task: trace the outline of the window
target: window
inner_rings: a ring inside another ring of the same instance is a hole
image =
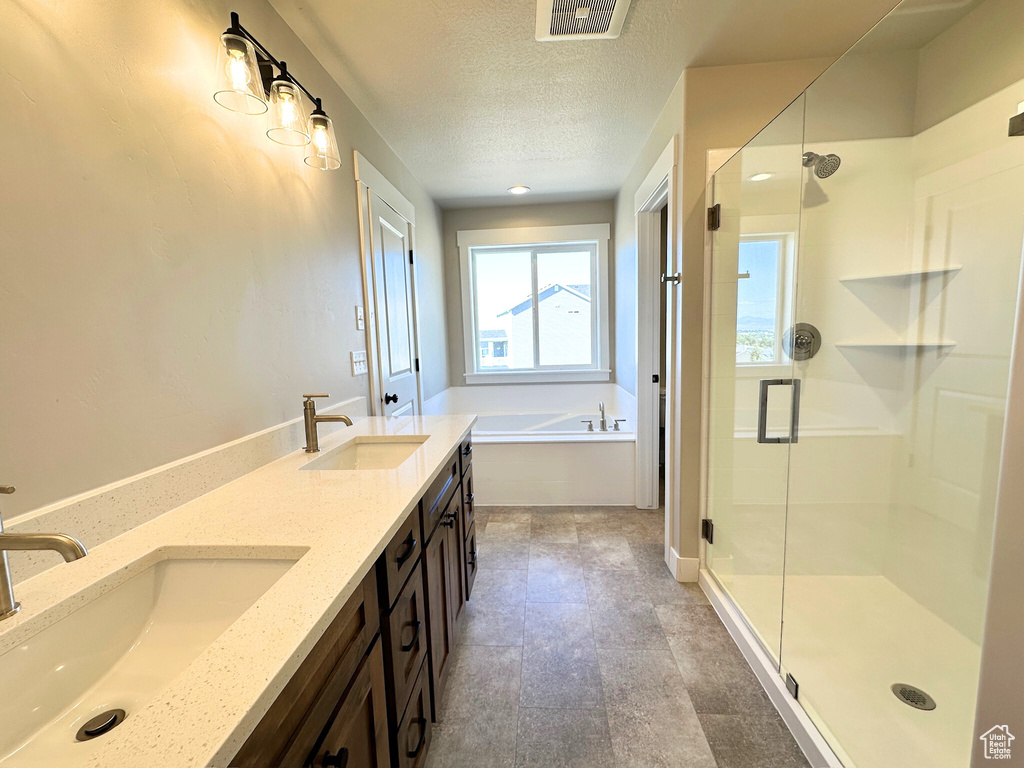
[[[459,244],[462,257],[464,310],[467,358],[467,383],[507,381],[608,380],[608,321],[606,290],[608,225],[459,231]]]
[[[740,240],[738,257],[739,277],[737,289],[736,362],[741,365],[776,364],[782,362],[780,329],[782,325],[783,301],[782,294],[785,238],[781,236],[745,236]]]

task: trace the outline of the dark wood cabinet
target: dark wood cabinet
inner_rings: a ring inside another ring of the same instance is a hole
[[[476,574],[476,540],[472,489],[471,442],[468,438],[450,454],[441,472],[389,542],[377,562],[313,648],[230,764],[234,768],[420,768],[425,764],[432,723],[437,714],[462,613]]]
[[[384,671],[380,643],[376,643],[367,657],[329,723],[323,737],[313,755],[302,764],[304,768],[390,768],[392,764],[388,733]]]

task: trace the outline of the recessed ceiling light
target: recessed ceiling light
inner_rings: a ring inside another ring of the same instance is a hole
[[[749,181],[756,182],[767,180],[773,176],[773,173],[763,172],[752,175],[749,177]]]
[[[521,195],[530,192],[530,187],[523,185],[515,185],[508,188],[508,193],[515,195]]]

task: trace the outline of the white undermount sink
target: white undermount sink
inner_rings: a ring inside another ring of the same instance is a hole
[[[304,470],[383,470],[396,468],[412,455],[428,439],[429,435],[389,435],[385,436],[361,436],[353,439],[301,467]]]
[[[127,720],[176,677],[252,605],[297,561],[293,559],[186,559],[173,557],[159,560],[99,596],[19,643],[0,658],[0,765],[27,768],[84,766],[103,740],[117,738],[116,728],[85,742],[76,738],[86,723],[113,710],[124,710]],[[36,617],[40,624],[47,624],[45,612]],[[122,574],[108,577],[107,581],[123,578]]]

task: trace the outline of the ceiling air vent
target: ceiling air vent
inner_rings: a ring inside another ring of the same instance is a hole
[[[537,12],[536,39],[540,41],[551,41],[617,38],[620,34],[625,16],[631,0],[538,0]]]

